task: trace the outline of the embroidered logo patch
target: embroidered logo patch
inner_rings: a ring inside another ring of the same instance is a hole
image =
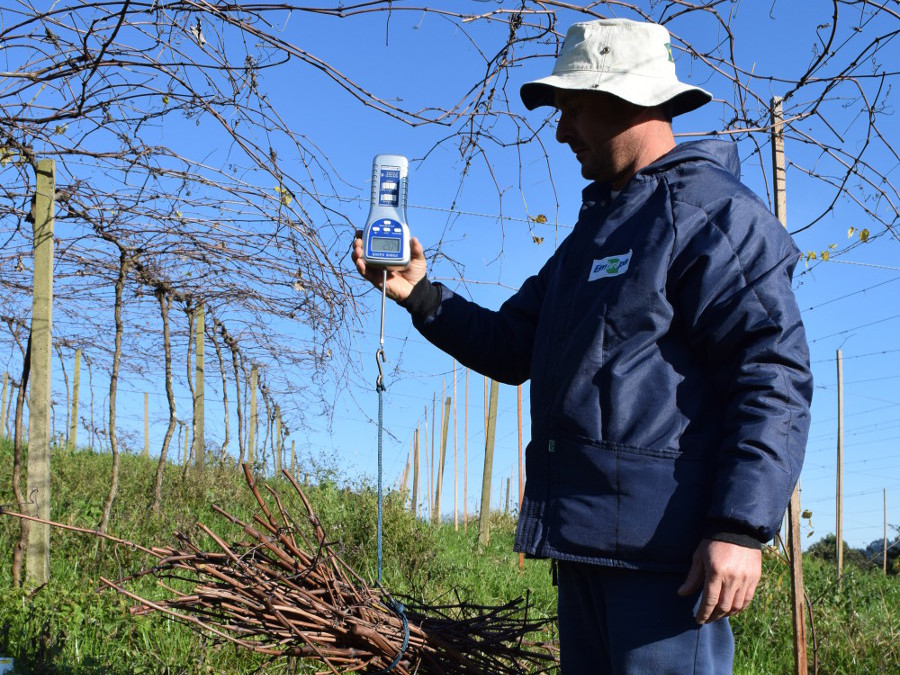
[[[626,254],[615,255],[600,259],[593,262],[589,276],[588,281],[594,281],[600,279],[622,275],[628,270],[632,256],[632,252],[630,249]]]

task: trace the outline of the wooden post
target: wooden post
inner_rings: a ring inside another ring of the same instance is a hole
[[[486,430],[488,426],[489,412],[489,395],[488,380],[487,376],[483,376],[484,394],[483,400],[484,404],[484,427]]]
[[[425,497],[428,510],[427,519],[432,520],[431,482],[432,468],[428,445],[428,410],[427,403],[424,407],[424,420],[423,429],[425,437],[423,441],[423,449],[425,456],[425,486],[426,492]]]
[[[85,361],[88,371],[88,389],[90,393],[90,401],[89,405],[90,423],[89,444],[90,450],[93,454],[95,446],[97,433],[96,426],[94,422],[94,395],[92,375],[92,367],[91,360],[85,356]]]
[[[249,423],[247,435],[247,462],[252,467],[255,461],[256,437],[258,422],[257,399],[258,377],[258,370],[256,364],[251,367],[250,386],[250,410]]]
[[[774,212],[782,225],[786,226],[786,179],[783,125],[782,97],[773,97],[772,102],[772,119],[771,142],[773,162],[774,202]]]
[[[456,361],[454,358],[453,363],[453,393],[452,397],[453,401],[453,461],[454,477],[453,481],[454,491],[454,529],[458,532],[458,473],[457,450],[457,376]]]
[[[802,567],[802,557],[800,527],[800,487],[798,482],[792,494],[787,513],[788,531],[788,552],[791,568],[792,617],[794,632],[794,653],[795,675],[807,675],[807,645],[805,615],[804,611],[805,595]],[[772,123],[771,138],[774,184],[774,211],[781,224],[786,227],[786,180],[783,124],[782,101],[781,97],[773,97],[772,102]]]
[[[224,358],[219,343],[217,336],[222,330],[222,324],[213,316],[212,330],[210,332],[210,336],[219,366],[219,369],[222,382],[222,393],[224,436],[221,445],[221,451],[223,458],[227,456],[227,448],[230,441],[230,418],[228,400],[228,384]]]
[[[508,515],[510,512],[510,502],[511,484],[512,476],[506,478],[506,495],[505,508],[504,512]]]
[[[237,424],[238,456],[238,465],[246,461],[246,437],[244,427],[244,410],[241,395],[241,366],[239,358],[239,354],[234,339],[226,333],[224,327],[222,329],[224,339],[232,355],[232,367],[234,372]]]
[[[198,470],[203,470],[205,463],[204,383],[205,331],[205,310],[202,304],[195,309],[195,337],[196,343],[195,352],[195,382],[193,404],[193,451],[195,466]]]
[[[884,526],[883,537],[883,570],[885,577],[887,574],[887,559],[888,561],[887,553],[888,549],[887,538],[887,515],[886,492],[886,488],[883,488],[883,507],[884,515],[883,522]]]
[[[291,439],[291,466],[290,471],[292,475],[296,476],[296,456],[295,443],[296,443],[295,439]]]
[[[419,477],[420,454],[419,435],[419,426],[417,422],[414,439],[413,481],[412,490],[412,509],[415,517],[418,517],[418,499]]]
[[[441,518],[441,502],[442,486],[444,474],[444,468],[446,457],[446,450],[450,412],[451,398],[446,397],[442,417],[442,429],[439,454],[439,463],[437,473],[434,524],[440,524]]]
[[[73,383],[71,407],[67,440],[68,447],[73,450],[77,448],[77,435],[78,423],[79,401],[80,379],[80,370],[82,353],[82,349],[76,349],[74,361]]]
[[[144,448],[142,453],[142,457],[149,458],[149,396],[148,392],[144,392]]]
[[[836,547],[837,575],[839,587],[843,568],[843,535],[842,531],[843,491],[843,388],[842,365],[842,353],[839,348],[836,353],[838,386],[838,428],[837,451],[836,484]]]
[[[489,544],[489,529],[492,469],[497,412],[498,390],[498,384],[495,380],[491,380],[490,395],[489,400],[485,444],[485,454],[482,484],[481,507],[479,518],[479,543],[484,546]]]
[[[402,473],[400,484],[401,505],[405,506],[407,491],[407,484],[409,479],[413,450],[413,443],[411,442],[407,460]]]
[[[521,510],[524,494],[523,444],[522,413],[522,388],[520,384],[517,387],[517,418],[518,442],[518,517],[521,517]],[[519,553],[519,566],[520,570],[524,568],[524,553]]]
[[[468,475],[467,464],[467,447],[468,411],[469,369],[466,368],[464,403],[464,431],[463,435],[464,439],[464,491],[463,500],[464,522],[464,531],[467,531],[468,518],[467,505],[467,479]]]
[[[7,406],[7,399],[9,380],[9,373],[4,371],[2,390],[2,404],[0,404],[0,437],[6,437]]]
[[[800,489],[799,484],[792,494],[789,509],[788,531],[789,551],[789,557],[791,573],[792,620],[794,631],[794,651],[795,675],[806,675],[808,671],[807,642],[806,622],[804,609],[805,605],[805,593],[802,569],[802,557],[800,527]]]
[[[436,392],[433,392],[431,423],[430,467],[429,480],[429,486],[432,486],[430,509],[430,519],[434,521],[434,515],[435,493],[433,489],[436,470],[435,448],[437,441],[437,436],[435,431],[436,417]]]
[[[50,521],[50,421],[54,236],[55,198],[55,161],[44,158],[37,163],[36,190],[33,214],[34,256],[34,271],[31,334],[32,343],[30,376],[27,493],[33,508],[29,509],[31,515]],[[26,586],[35,588],[49,582],[50,526],[42,523],[32,523],[29,530],[26,558]]]

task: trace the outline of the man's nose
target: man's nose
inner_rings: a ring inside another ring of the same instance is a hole
[[[560,143],[566,143],[570,136],[570,127],[567,116],[561,113],[560,113],[556,121],[556,127],[555,138]]]

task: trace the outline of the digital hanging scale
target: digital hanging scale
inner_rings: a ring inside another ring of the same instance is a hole
[[[383,408],[384,376],[382,365],[386,360],[384,348],[385,310],[388,270],[406,268],[410,260],[410,238],[406,214],[408,182],[408,159],[402,155],[379,154],[373,159],[370,208],[363,234],[363,259],[368,266],[382,269],[382,282],[380,346],[376,353],[378,372],[376,387],[378,395],[378,502],[377,525],[377,580],[380,585],[382,573],[382,490]],[[405,624],[407,620],[401,615]]]
[[[408,160],[405,156],[389,154],[378,154],[373,161],[370,209],[363,235],[364,260],[366,264],[388,268],[405,268],[410,261],[409,231],[406,216],[408,181]]]

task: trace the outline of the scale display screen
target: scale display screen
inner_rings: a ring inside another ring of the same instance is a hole
[[[401,250],[401,240],[398,238],[393,238],[377,237],[373,236],[370,240],[371,250],[374,252],[384,252],[399,253]]]

